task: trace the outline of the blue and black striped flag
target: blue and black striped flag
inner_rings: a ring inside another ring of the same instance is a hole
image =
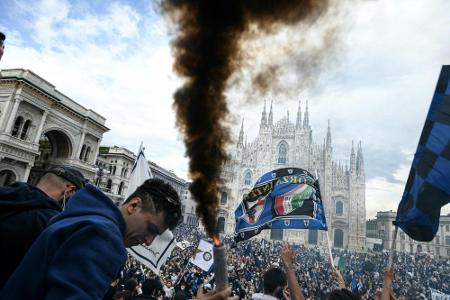
[[[413,161],[411,169],[394,224],[398,226],[414,240],[429,242],[433,239],[438,229],[441,207],[450,202],[450,65],[442,67],[440,75]]]

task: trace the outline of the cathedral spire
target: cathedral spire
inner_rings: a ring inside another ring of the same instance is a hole
[[[273,100],[271,100],[270,113],[269,111],[268,125],[271,125],[269,126],[273,125],[273,111],[272,106],[273,104]]]
[[[238,148],[242,148],[243,147],[244,131],[243,125],[244,123],[244,119],[242,119],[241,129],[240,130],[237,146]]]
[[[299,102],[297,114],[296,125],[296,129],[301,129],[301,118],[302,120],[301,113],[301,100],[299,100]]]
[[[357,172],[359,175],[363,175],[364,173],[364,161],[362,151],[362,147],[361,140],[358,145],[357,155],[356,162],[356,168]]]
[[[264,106],[261,118],[261,122],[260,127],[261,129],[262,127],[267,125],[267,121],[266,106],[266,100],[264,100]]]
[[[309,129],[309,121],[308,104],[308,100],[306,100],[306,105],[304,117],[303,124],[303,128],[305,129]]]
[[[331,150],[331,135],[330,124],[330,120],[328,120],[327,136],[326,137],[326,148],[327,150]]]
[[[354,152],[354,142],[352,139],[352,146],[350,158],[350,169],[351,173],[354,173],[356,169],[355,150]]]

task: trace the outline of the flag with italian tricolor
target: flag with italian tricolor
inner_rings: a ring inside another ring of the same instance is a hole
[[[235,240],[238,242],[249,238],[258,234],[265,229],[304,229],[327,230],[326,221],[320,192],[319,181],[312,174],[305,170],[300,168],[282,168],[266,173],[259,178],[252,189],[245,196],[242,202],[235,211],[236,224],[235,231]]]

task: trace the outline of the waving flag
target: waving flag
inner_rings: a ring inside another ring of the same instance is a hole
[[[435,237],[438,227],[441,207],[450,202],[450,65],[443,66],[429,110],[414,158],[402,198],[398,208],[397,216],[394,224],[398,226],[414,240],[429,242]]]
[[[235,240],[238,242],[249,238],[260,233],[264,229],[312,229],[327,230],[326,222],[320,192],[319,184],[310,173],[305,170],[298,168],[283,168],[266,173],[258,179],[254,187],[243,200],[235,212],[236,223],[235,232]]]
[[[158,274],[161,267],[167,260],[176,245],[176,241],[171,230],[167,230],[161,235],[159,235],[155,238],[150,246],[144,245],[140,245],[127,248],[128,253],[129,253],[139,261],[151,269],[156,274]],[[153,177],[145,157],[143,144],[141,143],[139,151],[131,172],[125,199],[127,198],[146,180]]]
[[[133,165],[133,167],[129,178],[128,187],[125,196],[125,200],[146,180],[153,177],[150,169],[148,165],[148,162],[145,157],[143,143],[141,143],[136,160]]]
[[[204,240],[200,240],[198,247],[194,253],[193,257],[189,260],[189,262],[197,266],[203,270],[207,272],[210,270],[213,264],[213,247],[212,243],[210,243]]]

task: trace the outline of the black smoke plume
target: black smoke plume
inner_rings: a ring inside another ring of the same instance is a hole
[[[218,193],[221,187],[220,175],[226,156],[225,147],[230,140],[229,130],[224,124],[228,112],[224,91],[233,72],[240,67],[241,60],[240,45],[243,36],[256,30],[260,32],[271,33],[286,25],[294,25],[300,22],[312,23],[328,10],[329,0],[161,0],[160,4],[163,14],[169,17],[175,27],[175,36],[172,42],[173,52],[175,58],[174,69],[184,80],[184,84],[174,93],[174,106],[176,111],[177,125],[184,136],[187,155],[190,159],[189,170],[193,182],[190,189],[194,198],[198,203],[197,212],[202,220],[207,232],[211,236],[215,233],[218,202]],[[266,88],[268,83],[264,78],[256,78],[256,84]]]

